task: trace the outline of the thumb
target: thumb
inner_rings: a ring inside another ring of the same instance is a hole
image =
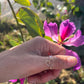
[[[77,59],[76,58],[72,56],[62,55],[57,55],[50,57],[46,57],[45,60],[46,65],[46,69],[64,69],[72,67],[76,65],[77,63]]]

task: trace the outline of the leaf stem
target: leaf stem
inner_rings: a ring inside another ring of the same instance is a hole
[[[12,6],[10,0],[7,0],[12,12],[17,24],[19,30],[21,34],[22,41],[24,42],[23,34],[21,30],[20,25],[17,19],[16,15]]]

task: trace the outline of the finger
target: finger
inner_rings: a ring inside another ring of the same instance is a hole
[[[28,77],[28,82],[31,83],[35,83],[33,84],[40,83],[44,83],[54,79],[59,76],[60,70],[48,70],[43,72],[42,72],[38,74],[36,74],[32,76]]]
[[[65,49],[65,48],[60,45],[59,45],[56,43],[46,40],[47,42],[47,49],[50,49],[48,50],[51,55],[65,55],[66,50]]]
[[[46,57],[45,59],[45,63],[46,69],[64,69],[72,67],[76,65],[77,63],[77,59],[75,57],[71,56],[60,55],[56,55],[51,57]]]
[[[30,60],[26,60],[31,62],[30,63],[28,65],[26,61],[25,61],[28,67],[29,65],[30,64],[32,65],[30,69],[29,67],[28,70],[24,65],[24,68],[22,69],[24,69],[26,73],[25,72],[24,77],[31,76],[31,75],[39,73],[46,70],[52,69],[56,69],[56,70],[69,68],[76,65],[77,61],[75,57],[62,55],[57,55],[53,56],[51,58],[49,57],[35,56],[35,59],[33,56],[33,59],[31,55],[29,59]],[[28,72],[29,70],[29,74]],[[30,61],[31,60],[33,61]],[[22,77],[23,77],[23,76],[22,75]]]
[[[53,56],[51,58],[49,57],[35,56],[35,57],[33,62],[30,62],[32,63],[30,64],[35,66],[31,66],[32,70],[33,71],[29,71],[33,73],[27,73],[30,75],[28,76],[39,73],[43,71],[51,69],[52,70],[53,69],[60,70],[58,69],[62,70],[60,69],[65,69],[75,66],[77,63],[77,59],[76,58],[72,56],[62,55],[57,55]]]
[[[43,47],[42,54],[46,55],[44,54],[48,55],[46,54],[50,55],[48,54],[53,55],[65,55],[65,48],[60,45],[59,45],[56,43],[50,41],[46,39],[44,49]],[[45,51],[46,51],[46,52],[45,53]]]
[[[44,56],[48,56],[49,54],[47,53],[53,54],[51,55],[56,55],[60,53],[60,54],[64,55],[65,53],[65,48],[60,45],[59,45],[56,43],[50,41],[41,37],[37,37],[33,39],[35,41],[32,41],[35,42],[31,45],[33,45],[33,49],[37,51],[35,52],[39,52],[40,50],[41,55]],[[39,53],[39,55],[40,55],[40,54]],[[32,42],[31,42],[31,43],[32,43]]]

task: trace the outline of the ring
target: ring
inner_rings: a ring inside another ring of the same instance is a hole
[[[51,54],[48,58],[48,61],[47,59],[46,63],[49,69],[53,69],[52,60],[52,56]]]
[[[51,55],[48,57],[51,58],[53,56]]]

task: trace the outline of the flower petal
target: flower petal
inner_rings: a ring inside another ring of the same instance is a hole
[[[66,42],[64,44],[68,46],[73,46],[77,47],[83,45],[84,43],[84,36],[82,35],[81,34],[81,30],[77,30],[77,31],[74,36],[74,37],[70,39]]]
[[[47,21],[45,19],[44,24],[43,30],[44,28],[45,35],[51,37],[51,33],[49,28],[48,25]]]
[[[50,22],[49,25],[45,19],[44,24],[44,29],[45,35],[50,37],[55,41],[59,40],[58,39],[57,32],[58,32],[58,28],[56,23],[54,23]]]
[[[77,70],[80,69],[81,65],[81,61],[77,53],[71,50],[67,50],[66,48],[66,55],[68,55],[73,56],[77,58],[77,64],[75,65],[73,70]]]
[[[63,42],[65,40],[65,38],[69,37],[72,33],[75,33],[73,32],[77,29],[76,28],[73,22],[69,22],[69,19],[68,19],[64,21],[63,21],[60,26],[59,33]]]
[[[17,79],[12,79],[8,81],[13,83],[17,82]]]
[[[18,79],[20,80],[20,84],[24,84],[24,82],[25,78],[21,78],[23,79]]]

